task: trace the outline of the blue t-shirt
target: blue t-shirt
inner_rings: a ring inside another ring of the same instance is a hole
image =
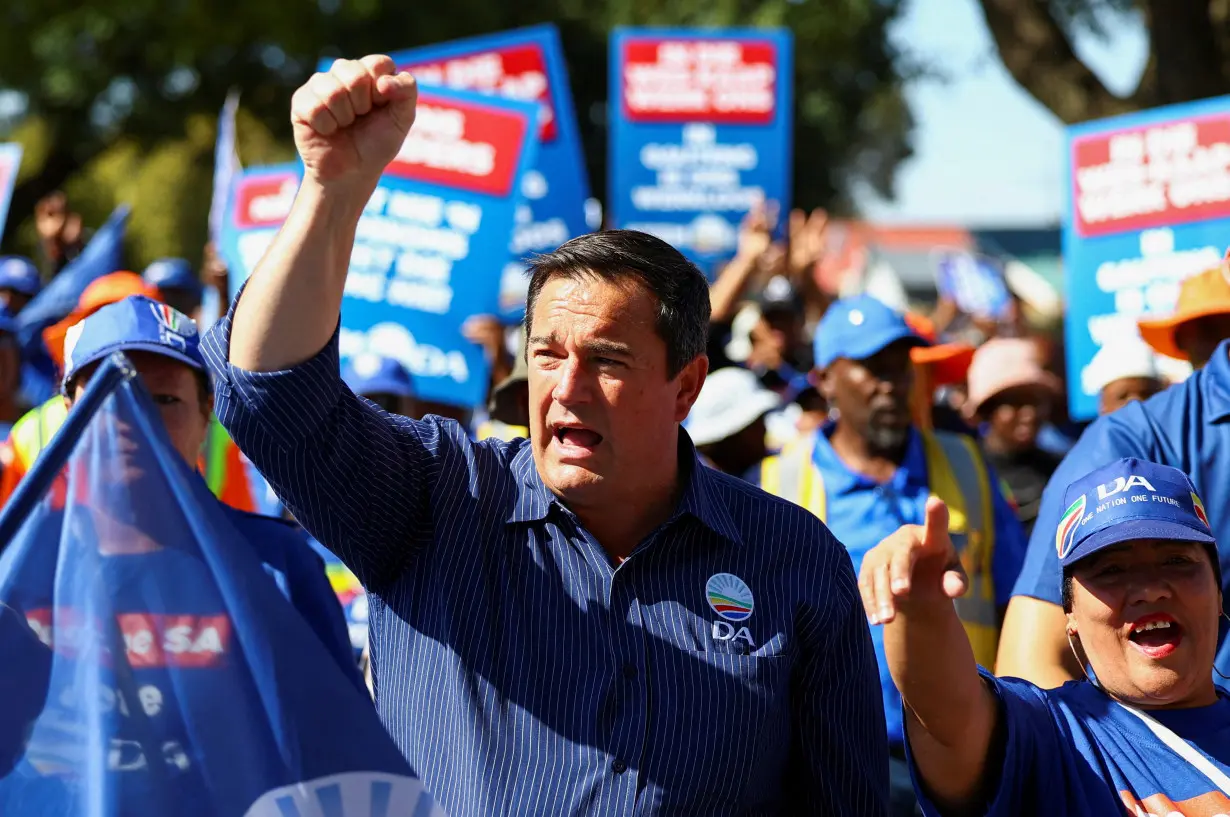
[[[1220,555],[1223,593],[1230,596],[1230,498],[1230,339],[1221,343],[1207,365],[1182,382],[1142,402],[1133,402],[1098,420],[1087,429],[1048,482],[1029,542],[1026,559],[1012,594],[1032,597],[1061,606],[1061,578],[1055,534],[1066,507],[1063,501],[1068,485],[1092,471],[1122,458],[1133,457],[1177,468],[1189,476],[1206,507]],[[1225,638],[1228,628],[1223,625],[1216,668],[1230,675],[1230,643]]]
[[[1208,774],[1192,765],[1139,718],[1087,681],[1072,681],[1057,689],[1045,690],[1019,679],[998,679],[983,671],[983,678],[1001,701],[1007,734],[1002,773],[985,814],[989,817],[1100,817],[1104,815],[1153,815],[1157,817],[1209,817],[1230,814],[1230,798]],[[1230,700],[1221,694],[1215,704],[1198,708],[1148,711],[1147,716],[1171,733],[1171,739],[1184,742],[1230,788]],[[912,759],[911,766],[924,815],[939,817],[942,813],[922,793]]]

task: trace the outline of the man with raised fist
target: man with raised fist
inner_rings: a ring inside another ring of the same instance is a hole
[[[298,520],[352,569],[369,593],[371,658],[376,701],[385,726],[450,815],[885,815],[887,747],[876,665],[849,558],[821,523],[807,512],[702,466],[681,425],[705,381],[709,296],[705,277],[671,246],[643,233],[616,231],[580,237],[532,262],[526,314],[530,439],[475,442],[452,420],[398,418],[355,396],[339,378],[338,322],[348,263],[361,211],[415,119],[415,83],[386,56],[370,56],[315,75],[294,95],[292,121],[306,173],[289,218],[229,312],[204,342],[216,378],[217,414]]]

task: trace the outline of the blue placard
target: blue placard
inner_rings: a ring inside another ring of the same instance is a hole
[[[391,55],[399,69],[412,71],[421,85],[436,85],[540,103],[539,147],[536,162],[522,179],[523,206],[518,210],[509,263],[504,267],[500,293],[500,315],[508,324],[522,321],[528,277],[521,260],[530,254],[550,251],[571,238],[591,231],[586,218],[586,203],[590,190],[564,58],[556,26],[547,24],[401,51]]]
[[[713,278],[719,264],[734,255],[740,221],[759,200],[777,202],[784,214],[791,206],[793,75],[792,34],[785,29],[663,29],[617,29],[611,40],[608,208],[610,226],[646,231],[672,243]]]
[[[398,359],[412,375],[416,394],[421,398],[467,407],[479,405],[488,394],[489,364],[481,347],[465,339],[460,329],[467,317],[498,312],[501,276],[520,203],[523,175],[534,163],[537,146],[537,104],[424,85],[420,90],[416,121],[398,157],[388,167],[360,220],[342,308],[341,353],[344,360],[367,351]]]
[[[289,213],[302,178],[302,163],[296,162],[276,165],[256,166],[236,171],[221,221],[219,235],[219,251],[228,268],[230,299],[234,298],[257,264]]]
[[[23,151],[22,145],[17,143],[0,144],[0,237],[3,236],[5,224],[11,200],[15,187]]]
[[[1070,415],[1080,420],[1097,415],[1097,397],[1089,387],[1087,369],[1098,349],[1136,332],[1136,320],[1143,315],[1167,314],[1173,310],[1182,279],[1219,264],[1230,237],[1230,167],[1215,158],[1230,152],[1230,97],[1222,97],[1081,124],[1068,129],[1064,164],[1066,172],[1063,247],[1068,303],[1065,320]],[[1180,373],[1186,365],[1161,357],[1158,364]]]

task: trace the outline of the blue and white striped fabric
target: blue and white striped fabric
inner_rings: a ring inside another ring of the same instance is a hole
[[[543,485],[526,441],[473,443],[451,420],[394,418],[352,395],[339,378],[338,338],[302,366],[279,373],[251,373],[232,368],[227,361],[231,315],[208,332],[202,347],[216,380],[216,412],[243,451],[255,462],[304,526],[343,559],[369,591],[371,650],[377,705],[386,728],[442,806],[452,815],[859,815],[887,814],[887,746],[876,664],[850,561],[844,549],[812,515],[734,479],[699,466],[689,440],[682,441],[688,483],[675,515],[616,569],[596,541]]]

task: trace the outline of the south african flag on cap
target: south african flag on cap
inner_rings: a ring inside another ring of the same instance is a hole
[[[1211,528],[1206,511],[1200,498],[1195,492],[1190,492],[1190,495],[1193,502],[1193,508],[1196,515],[1203,523],[1207,527]]]
[[[1084,513],[1086,505],[1086,496],[1083,494],[1070,505],[1057,527],[1056,538],[1056,546],[1059,557],[1061,561],[1072,547],[1076,532]]]

